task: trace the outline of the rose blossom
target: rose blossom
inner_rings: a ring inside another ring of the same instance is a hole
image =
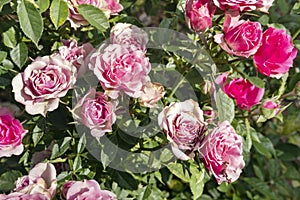
[[[241,136],[237,135],[234,129],[227,120],[218,125],[215,129],[208,134],[201,143],[199,150],[200,158],[203,162],[206,168],[211,171],[214,176],[219,184],[225,181],[229,183],[236,181],[239,177],[241,172],[245,165],[243,158],[242,151],[243,153],[242,146],[243,142]]]
[[[186,21],[190,28],[191,29],[197,32],[202,32],[211,27],[212,25],[212,18],[215,12],[216,8],[213,4],[211,0],[187,0],[186,4],[185,13],[185,17]]]
[[[149,58],[145,56],[144,52],[140,50],[136,50],[133,46],[120,45],[116,44],[112,44],[105,47],[102,52],[97,52],[91,55],[89,67],[92,70],[99,80],[103,88],[110,97],[114,99],[118,97],[120,91],[124,92],[131,97],[138,98],[141,94],[141,89],[148,79],[147,76],[151,69]]]
[[[119,3],[119,0],[67,0],[68,5],[69,9],[69,14],[68,19],[71,23],[71,26],[75,28],[79,27],[81,25],[87,25],[88,23],[84,18],[83,16],[79,14],[76,8],[78,6],[82,4],[88,4],[96,7],[100,9],[105,15],[109,19],[110,15],[114,15],[118,13],[123,10],[123,6]]]
[[[13,155],[19,155],[23,152],[24,146],[23,148],[22,140],[25,135],[28,131],[23,128],[19,120],[15,119],[11,111],[7,108],[2,107],[1,109],[0,107],[0,158],[3,157],[9,157]]]
[[[264,12],[268,12],[268,10],[271,6],[274,0],[213,0],[215,5],[221,9],[224,10],[230,9],[234,10],[245,11],[258,10]]]
[[[86,59],[89,54],[94,50],[93,46],[89,43],[85,43],[79,46],[78,45],[76,40],[73,39],[69,41],[67,40],[63,40],[62,42],[63,44],[64,45],[59,48],[59,54],[65,59],[70,62],[77,68],[78,74],[79,77],[85,74],[86,71],[88,70],[87,65],[85,62]]]
[[[262,44],[254,56],[254,63],[257,68],[259,72],[266,76],[280,78],[289,71],[289,68],[293,67],[293,61],[296,57],[297,53],[297,49],[294,46],[292,42],[292,37],[283,30],[270,27],[264,32],[262,40]]]
[[[15,94],[15,100],[25,105],[25,108],[28,113],[33,115],[38,114],[42,114],[44,117],[48,111],[53,111],[58,107],[59,103],[59,98],[64,97],[70,88],[72,88],[76,81],[76,68],[71,63],[64,59],[60,55],[57,54],[50,56],[39,57],[35,60],[21,73],[14,77],[12,81],[13,91]]]
[[[80,99],[76,105],[73,110],[76,119],[77,119],[86,126],[91,129],[91,134],[95,137],[99,138],[107,132],[112,132],[112,124],[116,121],[116,116],[114,112],[116,106],[114,102],[110,102],[105,94],[101,92],[96,92],[95,88],[91,88],[85,95],[84,97]]]
[[[110,41],[112,44],[127,45],[131,45],[135,46],[138,50],[146,51],[146,45],[148,41],[148,36],[146,32],[140,28],[134,25],[125,23],[118,23],[111,29],[110,36]]]
[[[214,38],[216,43],[220,44],[221,47],[227,52],[232,55],[248,57],[256,53],[261,44],[262,38],[262,31],[261,24],[258,22],[245,21],[245,20],[236,21],[236,13],[232,12],[227,12],[225,15],[224,29],[224,33],[215,35]]]
[[[144,106],[147,107],[151,108],[155,108],[157,105],[156,103],[165,95],[165,91],[163,86],[159,83],[152,83],[149,81],[148,81],[141,90],[142,92],[141,96],[139,98],[140,103]]]
[[[198,103],[190,99],[183,102],[172,103],[168,106],[165,107],[158,117],[158,122],[159,126],[163,129],[166,135],[172,146],[172,150],[176,157],[182,160],[188,160],[194,155],[193,152],[199,145],[201,139],[204,133],[207,129],[207,124],[204,120],[202,110],[199,108]]]
[[[261,111],[263,115],[266,119],[270,119],[274,117],[280,113],[282,111],[281,106],[279,101],[274,99],[268,99],[264,101],[261,106]]]
[[[101,189],[98,183],[94,180],[85,180],[81,181],[70,181],[66,183],[63,187],[61,196],[67,200],[117,200],[117,198],[115,194],[107,190],[101,190]]]
[[[246,80],[242,78],[236,78],[232,80],[231,81],[227,80],[227,74],[225,73],[216,78],[216,82],[229,97],[234,98],[239,108],[249,110],[253,106],[259,103],[262,98],[264,94],[264,88],[259,88],[254,85],[247,80]]]
[[[30,194],[26,194],[15,192],[13,193],[11,193],[7,195],[3,194],[0,194],[0,200],[49,200],[48,198],[43,195],[39,193]]]
[[[54,165],[50,163],[40,163],[30,170],[29,175],[21,177],[17,180],[15,189],[13,190],[16,192],[27,194],[32,194],[39,193],[46,197],[49,200],[53,198],[55,194],[57,185],[56,175],[56,171]]]

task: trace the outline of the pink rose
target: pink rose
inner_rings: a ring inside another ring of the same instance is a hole
[[[77,41],[73,39],[69,41],[65,40],[64,40],[61,42],[65,45],[59,48],[59,54],[65,59],[73,64],[77,69],[78,73],[78,77],[79,77],[85,74],[85,73],[88,69],[86,64],[85,62],[88,55],[94,50],[93,46],[89,43],[85,43],[79,46],[77,45]]]
[[[112,44],[127,45],[131,45],[135,46],[138,50],[146,51],[146,45],[148,41],[148,36],[146,32],[140,28],[134,25],[125,23],[118,23],[111,29],[110,36],[110,41]]]
[[[98,183],[94,180],[84,180],[82,181],[70,181],[66,183],[63,187],[62,192],[62,197],[63,197],[67,200],[117,200],[117,198],[115,194],[109,191],[105,190],[101,190],[101,189]]]
[[[204,133],[207,129],[207,124],[204,120],[202,110],[199,108],[198,103],[190,99],[183,102],[178,102],[176,103],[172,102],[169,106],[165,107],[158,117],[158,123],[165,133],[172,146],[172,150],[176,157],[182,160],[187,160],[194,156],[193,151],[198,148],[201,139]]]
[[[165,91],[163,86],[159,83],[152,83],[149,81],[148,81],[141,90],[142,92],[141,96],[139,98],[140,103],[145,107],[154,108],[157,106],[157,102],[165,95]]]
[[[56,171],[54,165],[50,163],[40,163],[35,166],[35,167],[31,169],[28,176],[24,176],[18,179],[16,183],[16,186],[14,190],[15,192],[27,194],[34,194],[39,193],[46,197],[49,200],[53,198],[55,194],[57,185],[56,175]]]
[[[95,137],[99,138],[107,132],[112,132],[112,124],[116,121],[116,116],[114,112],[116,106],[114,102],[109,102],[108,97],[101,92],[96,92],[95,88],[91,88],[85,95],[84,97],[80,99],[74,108],[73,111],[75,118],[77,119],[86,126],[91,129],[91,134]]]
[[[292,37],[283,30],[270,27],[264,32],[262,40],[262,44],[254,56],[254,62],[259,72],[266,76],[278,78],[281,78],[284,74],[288,72],[291,67],[293,67],[293,61],[296,57],[297,53],[297,49],[294,46],[292,42]]]
[[[234,14],[234,12],[227,12],[225,15],[224,29],[224,33],[215,35],[214,38],[216,43],[220,44],[221,47],[227,52],[232,55],[248,57],[256,53],[261,44],[262,38],[262,31],[261,24],[258,22],[243,21],[245,20],[236,21]]]
[[[212,25],[212,18],[216,10],[216,8],[211,0],[187,0],[186,3],[185,17],[186,21],[190,28],[191,29],[197,32],[202,32],[211,27]]]
[[[247,80],[246,80],[242,78],[236,78],[232,80],[231,81],[227,80],[227,75],[225,72],[224,74],[218,77],[217,76],[216,82],[229,97],[233,98],[236,102],[238,107],[242,109],[247,109],[247,110],[251,109],[251,107],[259,103],[262,98],[264,94],[264,88],[259,88],[254,85]]]
[[[224,10],[230,9],[234,10],[245,11],[258,10],[266,13],[271,6],[274,0],[213,0],[215,5],[221,9]]]
[[[245,165],[242,154],[243,150],[242,148],[243,142],[242,137],[236,134],[234,129],[227,120],[220,124],[204,138],[199,149],[200,160],[201,159],[205,166],[214,176],[219,184],[225,181],[229,183],[236,181],[239,177],[241,172]]]
[[[112,98],[117,98],[120,91],[124,92],[128,95],[134,98],[138,98],[141,94],[141,89],[148,79],[147,76],[151,69],[149,58],[145,56],[144,52],[140,50],[136,50],[133,46],[127,46],[115,44],[112,44],[105,47],[103,51],[92,54],[90,59],[89,68],[94,71],[94,73],[98,78],[102,86],[108,95]]]
[[[119,0],[67,0],[69,9],[69,14],[68,19],[70,22],[72,27],[76,28],[80,26],[81,25],[87,25],[88,23],[84,18],[83,16],[79,14],[76,8],[78,6],[82,4],[87,4],[92,5],[98,8],[102,11],[103,11],[106,17],[108,18],[111,16],[109,15],[114,15],[118,13],[123,10],[123,6],[119,3]]]
[[[39,193],[31,194],[26,194],[16,192],[6,195],[4,194],[0,194],[0,200],[50,200],[48,199],[43,195]]]
[[[274,99],[268,99],[264,101],[261,106],[261,111],[263,115],[266,119],[270,119],[274,117],[279,114],[282,110],[285,110],[283,109],[282,109],[279,101]]]
[[[59,98],[64,97],[70,88],[72,88],[76,81],[76,67],[71,63],[64,59],[60,55],[54,54],[56,55],[49,56],[39,57],[30,64],[23,72],[18,74],[12,81],[13,91],[15,94],[15,100],[25,105],[25,108],[28,113],[33,115],[38,114],[42,114],[44,117],[48,111],[53,111],[58,107],[59,103]]]
[[[3,157],[9,157],[13,155],[20,155],[23,151],[24,148],[22,142],[23,137],[25,136],[28,131],[23,128],[19,120],[15,119],[11,111],[7,108],[2,107],[4,108],[0,108],[0,158]]]

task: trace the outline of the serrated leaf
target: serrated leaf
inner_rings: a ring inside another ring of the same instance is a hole
[[[14,48],[17,44],[17,42],[15,36],[15,31],[13,27],[9,28],[6,32],[3,33],[3,41],[4,45],[10,48]]]
[[[5,60],[7,56],[7,52],[1,51],[0,52],[0,63],[1,63]]]
[[[259,88],[264,88],[265,86],[265,84],[263,80],[258,77],[248,77],[247,79],[254,85]]]
[[[20,43],[14,48],[10,51],[10,55],[12,60],[19,68],[20,70],[24,64],[25,64],[28,57],[28,51],[27,47],[25,43],[22,42]]]
[[[190,177],[186,168],[185,170],[183,166],[181,163],[169,163],[167,166],[167,167],[170,171],[173,174],[185,182],[189,182],[190,181]]]
[[[36,46],[38,46],[38,42],[40,39],[42,35],[43,29],[43,22],[42,17],[40,13],[36,7],[32,3],[27,0],[22,0],[18,5],[17,9],[17,13],[20,23],[21,28],[25,35],[31,39]]]
[[[46,11],[49,7],[50,3],[50,0],[38,0],[37,3],[39,7],[40,11],[40,13],[42,13]]]
[[[10,0],[1,0],[0,3],[0,12],[1,12],[4,5],[9,3],[12,1]]]
[[[93,26],[95,27],[102,32],[105,32],[109,27],[109,23],[107,18],[103,12],[98,8],[91,5],[83,4],[82,4],[77,7],[77,11]]]
[[[220,89],[219,89],[216,96],[216,104],[218,112],[218,117],[220,122],[227,120],[230,124],[234,118],[235,114],[234,112],[235,110],[234,104],[233,100],[229,97]]]
[[[68,7],[67,3],[63,0],[53,0],[50,7],[50,18],[56,29],[58,29],[66,20],[68,16]]]

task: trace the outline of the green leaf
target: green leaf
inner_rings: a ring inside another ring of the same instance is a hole
[[[38,42],[40,39],[42,35],[43,29],[43,22],[42,17],[40,13],[36,7],[32,3],[27,0],[22,0],[18,5],[17,9],[17,13],[20,23],[21,28],[25,35],[31,39],[36,46],[38,46]]]
[[[68,16],[68,7],[67,3],[63,0],[53,0],[51,4],[50,11],[50,18],[56,29],[58,29],[66,20]]]
[[[33,130],[32,137],[32,138],[34,145],[34,147],[37,145],[43,136],[44,135],[44,131],[42,129],[41,130],[37,124]]]
[[[184,181],[184,182],[188,182],[190,181],[190,177],[187,169],[184,169],[184,166],[180,163],[169,163],[167,166],[167,167],[170,171],[173,174]]]
[[[248,77],[247,79],[254,85],[259,88],[264,88],[265,86],[265,84],[263,80],[258,77]]]
[[[7,52],[3,51],[0,51],[0,63],[1,63],[5,60],[7,56]]]
[[[253,141],[253,145],[257,151],[259,153],[269,158],[273,157],[271,156],[274,155],[275,157],[276,153],[275,155],[275,150],[273,145],[269,138],[266,137],[261,134],[258,133],[258,135],[260,142]]]
[[[61,145],[60,146],[57,144],[54,145],[52,151],[51,157],[49,158],[53,159],[58,157],[62,155],[69,149],[71,140],[73,138],[69,137],[65,137]]]
[[[74,160],[73,167],[73,171],[77,171],[78,170],[82,167],[82,163],[81,158],[80,156],[76,156]]]
[[[46,11],[49,7],[50,3],[50,0],[38,0],[37,3],[39,7],[40,11],[40,13],[42,13]]]
[[[226,120],[230,123],[231,123],[234,118],[235,114],[234,112],[235,110],[234,104],[233,100],[229,97],[220,89],[219,89],[216,96],[216,104],[218,112],[218,117],[220,122],[221,121],[222,122]]]
[[[3,33],[3,41],[4,45],[10,48],[14,48],[17,44],[17,42],[15,36],[15,31],[13,27],[9,28],[6,32]]]
[[[191,178],[189,184],[190,184],[190,188],[193,194],[193,199],[195,200],[199,198],[202,195],[204,187],[205,182],[204,179],[204,173],[203,171],[199,171],[196,167],[197,166],[192,165],[190,166]]]
[[[22,42],[20,43],[14,48],[10,51],[10,54],[11,58],[15,64],[19,67],[20,70],[22,67],[26,62],[28,55],[28,51],[27,47],[25,43]]]
[[[1,0],[0,3],[0,12],[1,12],[4,5],[9,3],[12,1],[10,0]]]
[[[102,32],[104,32],[110,27],[109,24],[108,20],[103,12],[98,8],[91,5],[83,4],[82,4],[77,7],[77,11],[92,25],[98,29]]]
[[[84,133],[80,138],[80,139],[77,146],[77,152],[78,154],[82,153],[86,146],[86,138]]]
[[[5,192],[9,191],[13,189],[15,185],[15,181],[20,177],[22,176],[21,172],[14,170],[10,171],[8,171],[2,174],[1,173],[0,180],[0,186],[1,186],[0,190],[4,192]]]

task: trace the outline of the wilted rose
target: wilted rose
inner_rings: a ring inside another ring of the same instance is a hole
[[[40,163],[35,166],[35,167],[31,169],[28,176],[24,176],[18,179],[16,183],[16,186],[14,190],[15,192],[27,194],[34,194],[39,193],[46,197],[49,200],[53,198],[55,194],[57,185],[56,175],[56,171],[54,166],[50,163]]]
[[[212,18],[215,12],[216,8],[211,0],[187,0],[186,2],[185,13],[185,17],[186,21],[190,28],[191,29],[197,32],[202,32],[211,27],[212,25]]]
[[[3,194],[0,194],[0,200],[49,200],[48,198],[43,195],[39,193],[29,194],[27,194],[16,192],[12,193],[11,193],[7,195]]]
[[[202,111],[199,107],[198,103],[190,99],[183,102],[172,102],[169,106],[165,107],[158,117],[158,123],[165,133],[172,146],[172,150],[176,157],[183,160],[187,160],[194,156],[193,151],[198,148],[200,141],[202,138],[204,133],[207,129],[207,124],[204,120]]]
[[[288,72],[291,67],[293,67],[293,61],[296,57],[297,53],[297,49],[293,46],[292,37],[283,30],[270,27],[263,33],[262,44],[254,56],[254,63],[257,68],[259,72],[266,76],[278,78],[281,78],[284,74]]]
[[[84,180],[82,181],[70,181],[66,183],[63,187],[61,196],[67,200],[113,200],[117,200],[117,198],[115,194],[107,190],[101,190],[101,189],[98,183],[94,180]]]
[[[73,109],[73,113],[76,119],[77,119],[86,126],[91,129],[91,133],[94,137],[99,138],[107,132],[112,132],[112,124],[116,121],[116,116],[114,112],[116,106],[116,102],[111,102],[105,94],[101,92],[96,92],[95,88],[91,88],[78,102]]]
[[[146,45],[148,41],[148,36],[146,32],[140,28],[134,25],[125,23],[118,23],[111,29],[110,36],[110,41],[112,44],[127,45],[132,45],[138,49],[144,51],[146,51]]]
[[[23,72],[14,77],[12,81],[13,91],[15,96],[15,100],[25,105],[25,108],[28,113],[33,115],[38,114],[42,114],[44,117],[48,111],[53,111],[58,107],[59,103],[59,98],[65,96],[70,88],[72,88],[76,81],[76,67],[71,63],[64,59],[60,55],[56,54],[55,55],[49,56],[39,57],[30,64],[26,68]]]
[[[149,81],[143,86],[141,95],[139,98],[140,103],[144,106],[146,107],[153,108],[157,106],[157,102],[165,95],[165,91],[163,86],[159,83],[153,83]]]
[[[213,0],[215,5],[221,9],[224,10],[230,9],[234,10],[245,11],[258,10],[264,12],[268,12],[268,10],[271,6],[274,0]]]
[[[0,158],[3,157],[9,157],[13,155],[20,155],[23,151],[24,148],[22,142],[23,137],[25,136],[28,131],[24,129],[22,125],[19,120],[15,119],[11,111],[7,108],[2,107],[1,109],[0,107]]]
[[[104,48],[102,52],[97,52],[91,55],[89,67],[94,73],[100,81],[102,87],[111,98],[117,98],[121,90],[128,95],[134,98],[138,98],[141,94],[141,89],[148,79],[148,74],[151,70],[151,66],[148,57],[146,57],[144,51],[138,50],[132,46],[121,45],[115,44],[111,44]]]
[[[78,76],[79,77],[85,74],[86,71],[88,70],[87,63],[85,62],[88,55],[94,50],[93,46],[89,43],[85,43],[79,46],[78,45],[76,40],[72,39],[73,40],[63,40],[62,42],[64,45],[59,48],[59,54],[65,59],[70,62],[77,68]]]
[[[227,120],[218,125],[215,129],[208,134],[201,143],[199,150],[200,159],[202,160],[205,166],[214,176],[220,185],[223,181],[230,183],[236,181],[239,177],[245,165],[242,154],[243,150],[242,148],[243,142],[241,136],[237,135],[234,129]]]

